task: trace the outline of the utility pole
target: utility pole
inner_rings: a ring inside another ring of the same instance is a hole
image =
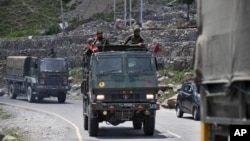
[[[140,22],[142,26],[143,18],[143,14],[142,16],[143,8],[143,0],[141,0],[141,4],[140,13]]]
[[[63,5],[62,0],[60,0],[61,4],[61,13],[62,27],[62,32],[64,36],[65,23],[64,20]]]
[[[116,0],[113,0],[113,4],[114,18],[114,31],[116,28]]]
[[[126,20],[127,10],[127,0],[124,0],[124,25],[126,28],[126,22],[127,18]]]
[[[130,11],[129,9],[130,13],[129,11],[129,16],[130,22],[129,20],[130,27],[131,29],[131,21],[132,15],[131,17],[132,11],[132,0],[130,0]]]

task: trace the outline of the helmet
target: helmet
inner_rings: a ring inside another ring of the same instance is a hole
[[[140,28],[136,28],[135,27],[134,32],[140,32]]]
[[[98,34],[103,34],[103,31],[102,30],[98,30],[97,33]]]

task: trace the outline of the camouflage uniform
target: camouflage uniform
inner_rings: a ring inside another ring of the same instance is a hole
[[[93,44],[97,46],[108,45],[109,43],[108,39],[105,38],[101,36],[98,36],[98,34],[103,34],[103,31],[99,30],[98,29],[97,34],[93,39]]]
[[[144,39],[139,35],[137,36],[133,34],[129,36],[126,40],[124,44],[126,45],[127,44],[131,44],[129,45],[134,44],[143,43],[144,41]]]
[[[135,28],[137,29],[134,29],[134,34],[130,35],[126,40],[124,44],[126,45],[127,44],[131,44],[129,45],[135,44],[144,43],[144,39],[141,37],[139,33],[140,33],[140,29],[139,28]]]

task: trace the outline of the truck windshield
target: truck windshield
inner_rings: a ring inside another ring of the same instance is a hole
[[[97,66],[96,65],[97,74],[108,74],[121,73],[123,72],[122,67],[122,58],[118,57],[98,57]]]
[[[43,59],[45,60],[41,60],[40,67],[40,71],[51,72],[66,72],[67,70],[67,66],[65,61],[63,60],[57,60]]]
[[[151,58],[147,57],[128,57],[128,73],[152,73],[153,71],[151,62]]]

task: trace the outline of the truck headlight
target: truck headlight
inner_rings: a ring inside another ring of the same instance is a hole
[[[103,95],[97,95],[97,100],[104,100],[105,98],[105,96]]]
[[[146,95],[146,99],[150,100],[148,99],[154,99],[154,95],[152,94],[148,94]]]

